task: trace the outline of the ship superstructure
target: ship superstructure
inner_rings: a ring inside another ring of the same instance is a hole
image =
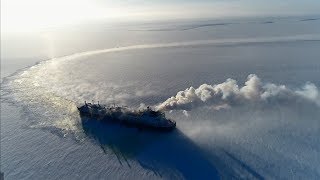
[[[170,119],[167,119],[164,112],[160,111],[153,110],[152,108],[148,107],[144,109],[137,110],[133,110],[123,106],[118,106],[112,105],[114,106],[107,107],[103,105],[92,103],[88,103],[84,102],[86,103],[78,108],[81,116],[87,116],[100,121],[112,121],[133,126],[140,128],[151,128],[161,130],[173,130],[176,126],[176,122]]]

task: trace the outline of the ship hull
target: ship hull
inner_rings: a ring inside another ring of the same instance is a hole
[[[139,129],[146,129],[160,131],[171,131],[175,129],[176,127],[176,123],[173,121],[169,120],[167,121],[170,121],[170,125],[166,126],[155,126],[148,124],[142,123],[138,123],[134,121],[127,119],[121,119],[113,117],[109,117],[105,116],[102,117],[98,115],[93,115],[89,113],[78,111],[80,112],[80,116],[83,117],[89,118],[89,120],[94,120],[109,123],[115,123],[122,124],[128,127],[135,127]]]

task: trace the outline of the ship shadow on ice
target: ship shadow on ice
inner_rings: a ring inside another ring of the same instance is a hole
[[[95,140],[105,153],[109,153],[110,151],[116,155],[121,165],[123,160],[127,161],[127,159],[132,159],[147,146],[155,141],[157,137],[158,132],[151,133],[151,131],[139,129],[137,128],[124,125],[113,122],[109,122],[101,121],[87,117],[81,117],[81,124],[85,134],[89,137]],[[147,136],[146,134],[150,134]]]
[[[111,153],[115,155],[121,165],[131,167],[133,162],[138,163],[143,168],[147,170],[155,176],[159,177],[174,178],[181,177],[187,179],[220,179],[219,173],[215,167],[205,156],[199,147],[195,144],[182,132],[178,129],[168,132],[162,132],[145,129],[139,129],[135,127],[128,127],[120,124],[109,122],[103,122],[85,117],[81,117],[81,123],[85,134],[89,137],[95,140],[106,154]]]

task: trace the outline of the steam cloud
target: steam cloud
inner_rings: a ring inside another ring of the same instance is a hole
[[[299,102],[304,102],[313,103],[320,106],[320,94],[318,88],[313,83],[307,82],[302,88],[295,90],[290,89],[283,85],[278,85],[271,83],[263,83],[258,76],[254,74],[250,74],[247,79],[244,86],[240,88],[236,80],[228,79],[224,82],[220,84],[211,85],[205,84],[200,85],[197,89],[190,87],[183,91],[178,92],[177,94],[157,106],[156,109],[161,110],[192,110],[190,109],[206,106],[217,110],[224,108],[251,103],[254,104],[274,104],[279,103],[279,104]]]

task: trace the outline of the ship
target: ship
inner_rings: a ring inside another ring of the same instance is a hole
[[[107,107],[103,105],[93,103],[89,103],[85,102],[82,106],[78,107],[79,112],[81,116],[89,117],[90,119],[99,121],[104,122],[115,122],[126,125],[136,127],[140,129],[145,128],[163,131],[169,131],[175,129],[176,126],[176,122],[170,119],[166,118],[165,113],[161,111],[154,110],[148,106],[147,108],[136,110],[131,109],[125,106],[117,106],[115,105]]]

